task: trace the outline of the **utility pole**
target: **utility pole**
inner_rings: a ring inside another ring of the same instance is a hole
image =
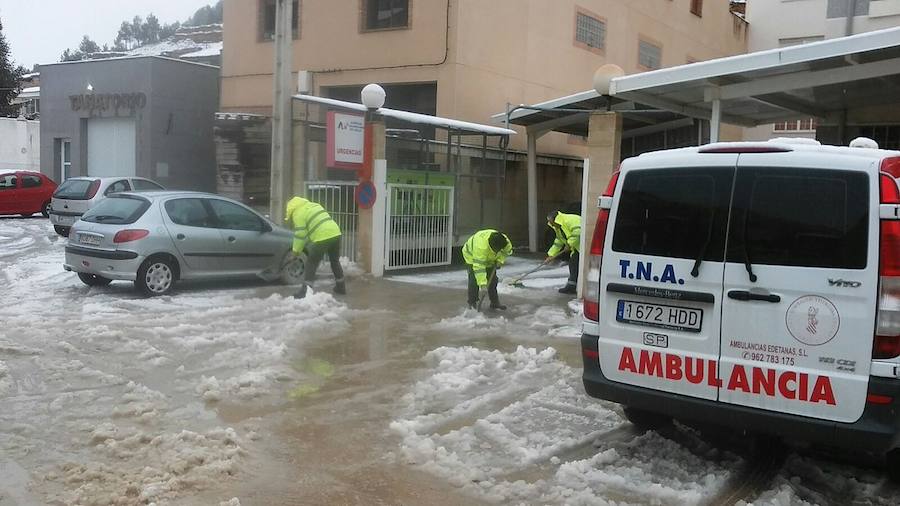
[[[293,0],[276,0],[275,32],[274,39],[274,68],[273,72],[274,92],[272,124],[272,141],[270,199],[270,217],[279,224],[283,221],[286,202],[290,197],[292,176],[292,83],[291,75],[293,34],[292,19]]]

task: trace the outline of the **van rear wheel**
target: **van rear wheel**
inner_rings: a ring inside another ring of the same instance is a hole
[[[667,425],[671,423],[672,419],[668,416],[653,412],[628,406],[624,406],[623,410],[626,418],[634,425],[640,429],[656,429]]]
[[[886,454],[886,472],[889,479],[896,484],[900,483],[900,449],[894,449]]]

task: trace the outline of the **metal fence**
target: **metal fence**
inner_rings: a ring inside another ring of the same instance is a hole
[[[450,187],[425,185],[387,184],[388,196],[386,214],[385,269],[391,270],[446,265],[451,262],[451,252],[453,233],[453,219],[454,189]]]
[[[354,181],[316,181],[305,183],[305,192],[306,198],[322,205],[340,227],[342,233],[341,256],[345,256],[352,261],[357,261],[358,207],[355,198],[355,190],[358,183]]]

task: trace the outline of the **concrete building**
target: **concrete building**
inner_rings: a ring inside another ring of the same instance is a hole
[[[900,0],[753,0],[747,3],[746,15],[751,27],[749,34],[749,48],[750,52],[791,46],[900,26]],[[746,140],[760,140],[776,137],[801,137],[814,138],[821,119],[806,116],[770,125],[766,125],[746,130],[745,135]],[[881,137],[895,148],[900,146],[900,131],[889,131],[881,125],[872,125],[864,130],[868,136]]]
[[[57,181],[80,175],[105,176],[134,175],[153,179],[170,188],[208,190],[215,189],[215,160],[212,133],[214,116],[218,103],[218,67],[155,56],[93,60],[43,65],[41,69],[41,149],[42,171]]]
[[[358,102],[361,86],[374,81],[384,86],[388,94],[386,107],[481,122],[508,104],[531,104],[589,87],[594,70],[606,62],[616,63],[629,73],[746,52],[745,24],[731,13],[726,1],[662,0],[393,0],[306,0],[295,3],[294,71],[309,71],[312,94]],[[221,111],[271,114],[274,13],[274,0],[225,0]],[[539,147],[542,153],[583,154],[582,142],[561,136],[548,136]],[[524,142],[516,139],[511,147],[524,149]]]
[[[481,123],[509,105],[532,104],[591,87],[593,72],[604,63],[615,63],[631,73],[746,52],[746,21],[731,12],[727,1],[673,0],[370,0],[305,0],[294,3],[293,72],[306,90],[314,95],[359,103],[360,90],[366,83],[380,83],[388,93],[385,107]],[[274,0],[225,0],[221,112],[272,115]],[[527,238],[525,134],[512,137],[499,191],[488,177],[475,174],[462,181],[463,202],[481,203],[461,208],[463,213],[478,209],[478,216],[458,216],[462,232],[485,224],[479,216],[503,216],[501,225],[519,244]],[[587,150],[584,136],[550,133],[539,140],[538,178],[542,187],[540,211],[576,206],[581,197],[581,166]],[[436,171],[451,172],[440,146],[431,148],[435,155],[423,162],[414,149],[400,150],[391,133],[410,129],[408,125],[388,123],[387,170],[423,168]],[[323,172],[324,148],[294,158],[303,172],[332,180],[335,173]],[[463,164],[463,170],[500,172],[500,158],[480,165],[474,152]],[[441,141],[441,132],[424,129],[411,134]],[[324,126],[316,124],[304,141],[320,135]],[[325,123],[313,113],[311,121]],[[698,128],[687,127],[694,136]]]
[[[33,120],[39,118],[40,110],[40,72],[32,72],[22,76],[19,81],[19,85],[21,89],[18,95],[13,99],[11,103],[19,106],[18,116]]]

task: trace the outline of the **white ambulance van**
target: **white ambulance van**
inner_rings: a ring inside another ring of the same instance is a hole
[[[899,468],[900,416],[900,193],[896,179],[900,174],[900,151],[801,144],[782,140],[759,143],[724,143],[644,154],[624,161],[600,201],[598,224],[589,250],[589,276],[586,281],[583,336],[584,385],[588,395],[624,404],[627,416],[639,425],[662,417],[711,422],[739,430],[886,454]]]

